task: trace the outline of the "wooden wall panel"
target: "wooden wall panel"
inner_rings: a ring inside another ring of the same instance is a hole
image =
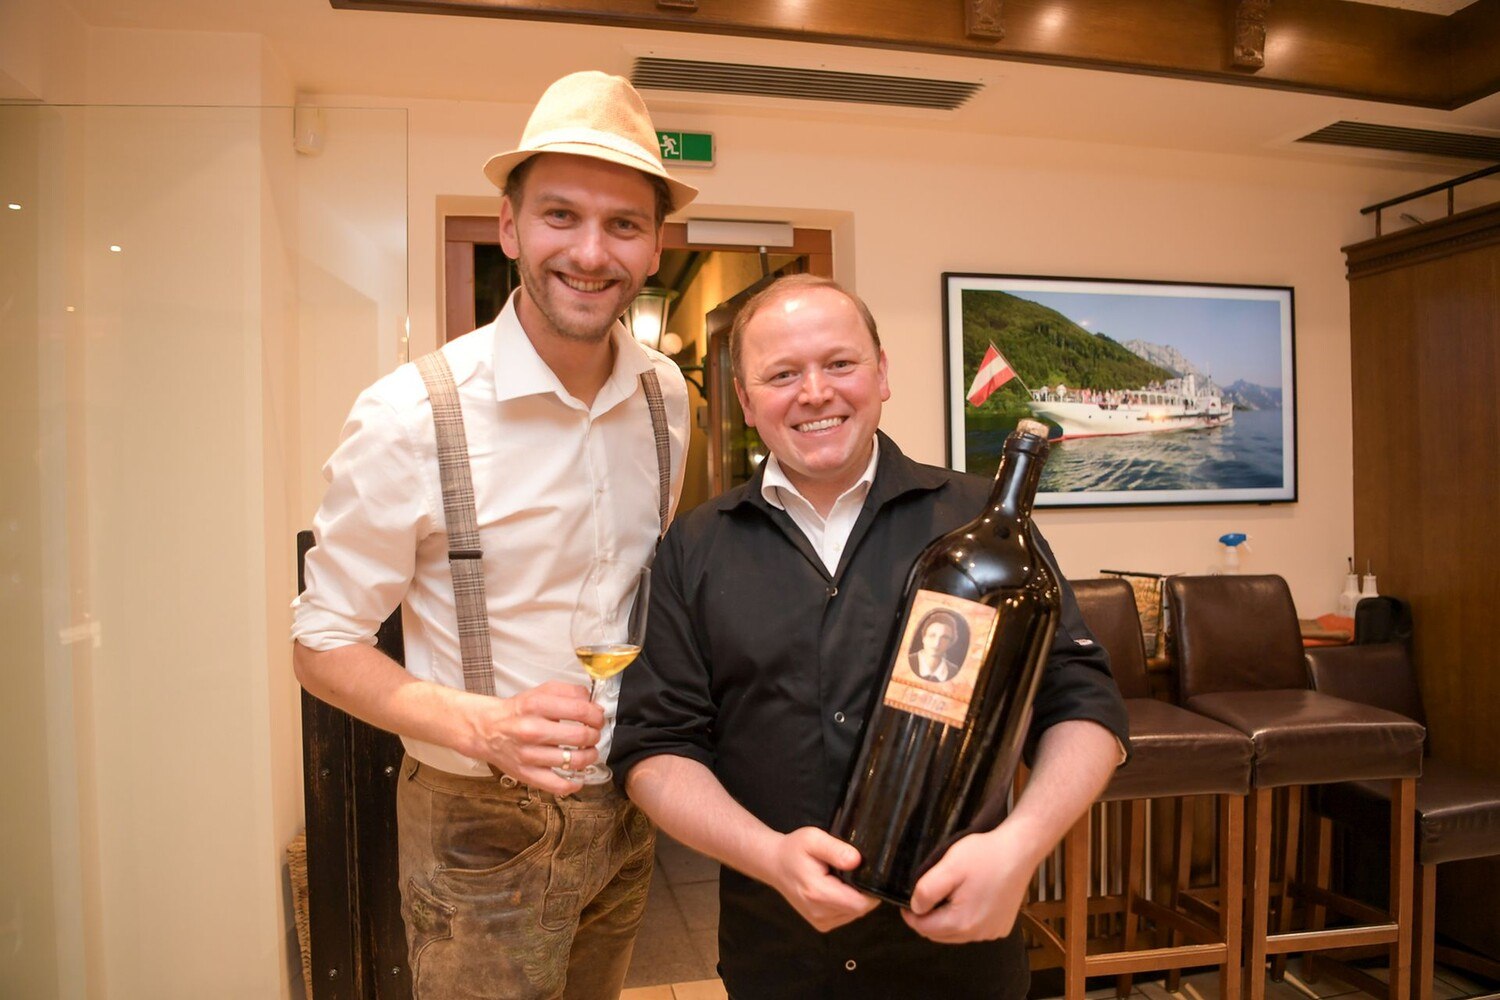
[[[1500,771],[1500,649],[1488,635],[1498,614],[1492,584],[1500,557],[1500,269],[1500,206],[1492,206],[1347,248],[1350,275],[1353,391],[1355,555],[1360,568],[1371,561],[1384,592],[1412,601],[1416,655],[1433,747],[1441,754],[1489,771]]]

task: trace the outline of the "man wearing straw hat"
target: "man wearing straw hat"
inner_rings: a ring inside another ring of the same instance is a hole
[[[298,678],[311,693],[403,738],[407,755],[398,777],[399,878],[417,1000],[615,997],[621,989],[649,883],[653,833],[645,817],[609,783],[587,786],[564,776],[607,756],[615,692],[592,704],[569,637],[572,610],[589,565],[603,558],[637,566],[646,563],[679,495],[688,431],[686,384],[671,361],[638,345],[617,320],[658,265],[663,217],[691,201],[697,191],[665,175],[645,103],[625,79],[586,71],[555,81],[534,108],[518,148],[491,158],[484,173],[501,190],[500,243],[517,262],[522,284],[494,321],[378,381],[358,397],[325,473],[330,485],[314,522],[316,546],[306,557],[306,589],[295,604],[294,657]],[[378,626],[398,604],[403,612],[406,670],[373,648]]]

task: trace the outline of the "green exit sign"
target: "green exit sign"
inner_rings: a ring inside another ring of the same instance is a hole
[[[702,133],[658,130],[657,134],[661,157],[664,162],[682,165],[713,166],[715,161],[714,141],[712,133]]]

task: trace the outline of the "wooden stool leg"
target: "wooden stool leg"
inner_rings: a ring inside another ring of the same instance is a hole
[[[1286,788],[1285,825],[1284,847],[1281,869],[1281,878],[1277,909],[1277,933],[1284,934],[1291,932],[1293,905],[1291,887],[1297,867],[1299,840],[1304,789],[1300,787]],[[1285,952],[1272,957],[1271,980],[1280,982],[1284,977],[1288,956]]]
[[[1092,813],[1090,808],[1074,825],[1065,838],[1064,855],[1064,927],[1065,931],[1063,963],[1065,1000],[1082,1000],[1085,992],[1085,961],[1088,938],[1087,904],[1089,893],[1088,870],[1089,866],[1090,820]]]
[[[1172,851],[1172,873],[1168,890],[1168,905],[1175,911],[1179,905],[1179,894],[1190,886],[1194,814],[1192,797],[1183,796],[1176,799],[1176,822],[1173,834]],[[1166,973],[1165,986],[1168,991],[1175,992],[1180,990],[1182,968],[1172,968]],[[1174,947],[1180,944],[1180,933],[1174,929],[1169,934],[1169,944]]]
[[[1221,797],[1219,827],[1220,900],[1219,927],[1226,945],[1225,961],[1220,978],[1221,1000],[1241,1000],[1242,924],[1244,891],[1243,868],[1245,824],[1245,798],[1226,794]]]
[[[1121,828],[1121,843],[1122,859],[1125,875],[1122,890],[1123,916],[1122,950],[1128,952],[1134,950],[1139,920],[1135,911],[1135,902],[1141,891],[1143,878],[1146,806],[1145,800],[1128,800],[1122,803]],[[1116,978],[1116,995],[1123,1000],[1131,994],[1133,987],[1133,973],[1121,973]]]
[[[1412,992],[1414,1000],[1432,1000],[1435,957],[1435,919],[1437,868],[1436,864],[1424,864],[1417,867],[1415,898],[1415,913],[1413,929],[1413,972],[1414,980]]]
[[[1246,899],[1245,997],[1249,1000],[1263,1000],[1266,992],[1266,968],[1272,845],[1272,789],[1252,789],[1247,816],[1247,866],[1248,888]]]
[[[1394,780],[1392,787],[1390,902],[1390,912],[1397,925],[1397,941],[1392,945],[1389,978],[1391,1000],[1409,1000],[1411,981],[1414,865],[1415,856],[1415,778]]]
[[[1333,836],[1333,823],[1327,818],[1310,814],[1308,855],[1312,858],[1313,869],[1309,877],[1310,884],[1316,889],[1326,891],[1331,888],[1331,860]],[[1326,922],[1326,908],[1321,902],[1311,902],[1308,911],[1308,927],[1312,930],[1323,930]],[[1320,977],[1316,953],[1308,952],[1303,956],[1302,975],[1304,982],[1311,983],[1317,982]]]

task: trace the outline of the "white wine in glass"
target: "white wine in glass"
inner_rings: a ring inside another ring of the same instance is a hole
[[[639,654],[643,643],[649,595],[650,569],[622,561],[601,559],[594,562],[583,583],[572,619],[571,636],[575,654],[591,679],[590,699],[597,702],[601,684],[626,668]],[[600,784],[612,779],[612,771],[602,763],[595,763],[579,770],[553,769],[560,776],[586,784]]]
[[[580,646],[575,648],[575,654],[592,680],[596,682],[605,681],[627,667],[639,654],[641,646],[622,643],[607,643],[598,645]]]

